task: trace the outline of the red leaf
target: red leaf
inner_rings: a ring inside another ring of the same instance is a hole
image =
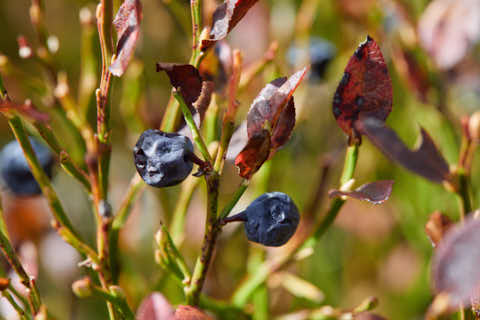
[[[179,305],[175,313],[174,320],[214,320],[202,311],[201,310],[191,306],[181,305]]]
[[[284,110],[280,115],[279,119],[276,125],[273,129],[273,133],[271,139],[271,147],[273,151],[284,145],[288,140],[294,127],[296,119],[296,115],[294,101],[293,96],[288,102],[288,103]],[[270,158],[272,155],[271,151]]]
[[[478,250],[480,241],[480,220],[470,219],[465,224],[457,226],[447,233],[445,237],[440,243],[435,253],[432,272],[435,291],[438,293],[447,293],[449,297],[448,301],[451,308],[466,307],[470,306],[470,299],[476,292],[480,285],[480,250]]]
[[[355,129],[362,134],[366,135],[375,146],[393,161],[398,163],[407,169],[433,182],[440,183],[449,180],[449,168],[448,164],[436,147],[433,141],[425,130],[421,127],[421,132],[422,140],[419,148],[412,151],[405,145],[393,130],[385,126],[384,122],[373,118],[361,119],[355,122]]]
[[[418,31],[420,41],[422,45],[432,57],[439,68],[445,70],[454,67],[457,63],[461,61],[467,52],[480,38],[480,2],[477,0],[436,0],[431,2],[424,12],[420,19]]]
[[[123,75],[133,54],[139,37],[140,29],[140,24],[142,17],[142,6],[139,0],[125,0],[120,7],[113,22],[116,30],[118,39],[117,42],[116,53],[109,68],[110,72],[114,75],[119,77]]]
[[[173,319],[174,314],[174,310],[170,304],[162,294],[156,292],[151,294],[143,300],[138,309],[136,315],[136,320],[166,320]]]
[[[258,0],[226,0],[224,3],[218,6],[213,15],[212,24],[210,34],[210,39],[202,41],[201,50],[204,51],[211,47],[217,41],[224,39],[227,35],[245,15],[248,11]]]
[[[333,112],[338,124],[346,134],[352,137],[353,124],[360,116],[371,117],[385,121],[392,108],[392,85],[388,70],[381,52],[376,42],[371,38],[368,35],[366,41],[361,44],[350,59],[348,63],[343,76],[336,90],[333,101]]]
[[[268,158],[270,151],[270,135],[267,130],[263,130],[248,139],[247,145],[243,149],[237,156],[235,160],[235,164],[239,169],[239,175],[243,178],[250,179],[252,176],[261,166]]]
[[[205,112],[209,104],[213,88],[212,84],[204,81],[203,80],[198,69],[189,64],[158,63],[156,63],[157,72],[162,71],[166,72],[173,87],[181,93],[187,105],[193,114],[198,107],[198,109],[202,120]]]
[[[247,118],[247,128],[248,136],[251,137],[264,129],[269,131],[272,136],[276,134],[277,138],[282,135],[289,135],[291,132],[282,132],[276,128],[279,124],[281,118],[281,126],[288,130],[293,125],[289,124],[285,126],[286,122],[291,122],[292,119],[285,119],[285,117],[291,117],[295,115],[292,111],[293,100],[290,101],[294,92],[306,74],[307,68],[304,68],[288,78],[279,78],[273,81],[263,88],[251,105]],[[285,111],[288,115],[282,115]],[[293,118],[293,124],[295,121]]]
[[[50,118],[48,114],[39,111],[31,104],[30,100],[26,100],[24,104],[18,104],[8,99],[3,99],[5,100],[0,99],[0,112],[4,112],[15,111],[35,121],[44,122],[48,122]]]
[[[436,211],[430,215],[429,219],[425,226],[425,230],[428,236],[434,247],[438,245],[444,236],[453,224],[450,218],[444,214],[438,211]]]
[[[391,194],[394,181],[392,180],[385,180],[381,181],[377,181],[372,183],[365,184],[361,186],[353,191],[346,192],[339,190],[333,190],[329,191],[329,197],[331,198],[336,197],[347,196],[347,197],[370,202],[374,204],[380,204],[387,200]]]

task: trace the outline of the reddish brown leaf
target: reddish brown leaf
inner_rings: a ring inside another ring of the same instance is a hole
[[[273,129],[271,140],[271,147],[273,152],[271,152],[270,157],[272,156],[274,151],[285,144],[288,140],[294,127],[296,120],[296,115],[294,101],[293,97],[291,97],[287,105],[284,110],[280,115],[279,119],[276,125]]]
[[[392,108],[392,85],[388,70],[379,47],[373,39],[368,36],[366,41],[361,44],[350,59],[348,63],[343,76],[336,90],[333,101],[333,112],[338,124],[347,135],[353,136],[352,130],[355,122],[361,115],[365,117],[372,117],[384,122]]]
[[[391,194],[394,181],[392,180],[385,180],[381,181],[377,181],[372,183],[365,184],[361,186],[353,191],[349,191],[347,192],[339,190],[329,190],[329,196],[331,198],[336,197],[347,196],[347,197],[370,202],[374,204],[380,204],[387,200]]]
[[[263,130],[268,130],[273,137],[275,131],[277,136],[289,135],[289,133],[280,132],[276,127],[278,126],[281,118],[283,117],[281,125],[287,129],[294,126],[290,124],[285,126],[287,119],[283,118],[294,115],[291,110],[293,101],[290,101],[294,92],[306,74],[307,68],[304,68],[293,75],[289,78],[279,78],[273,81],[263,88],[251,105],[247,118],[247,128],[248,136],[250,137]],[[289,113],[286,116],[281,114],[285,112]]]
[[[181,305],[179,305],[175,313],[174,320],[214,320],[202,311],[201,310],[191,306]]]
[[[420,19],[418,31],[420,41],[422,45],[432,57],[439,68],[444,70],[452,68],[460,61],[461,61],[467,52],[480,38],[480,2],[477,0],[436,0],[431,2],[424,12]]]
[[[162,294],[156,292],[151,294],[143,300],[138,309],[136,315],[136,320],[166,320],[173,319],[174,313],[174,309]]]
[[[0,99],[0,112],[4,112],[15,111],[35,121],[44,122],[48,122],[50,118],[48,114],[39,111],[31,104],[30,100],[26,100],[24,104],[18,104],[8,99],[3,99],[5,100]]]
[[[384,122],[373,118],[362,119],[355,122],[355,129],[362,134],[367,136],[374,145],[388,157],[393,161],[398,163],[407,169],[433,182],[440,183],[449,180],[449,168],[448,164],[436,147],[433,141],[425,130],[421,127],[421,132],[422,140],[419,148],[412,151],[406,146],[393,130],[385,126]]]
[[[158,63],[157,63],[157,72],[161,71],[165,71],[167,74],[173,87],[181,93],[187,105],[193,113],[195,111],[194,104],[200,98],[202,100],[206,100],[210,101],[211,89],[210,85],[204,86],[204,82],[198,70],[193,66],[189,64]],[[202,88],[203,90],[203,96],[202,93]]]
[[[227,35],[245,15],[248,11],[258,0],[226,0],[224,3],[218,6],[213,15],[212,24],[209,39],[202,41],[201,50],[206,50],[212,46],[217,41],[224,39]]]
[[[478,250],[480,241],[480,220],[475,219],[471,219],[462,224],[451,229],[440,243],[435,253],[432,268],[434,288],[437,293],[447,293],[449,298],[448,300],[450,308],[457,308],[461,305],[468,307],[471,302],[470,298],[474,295],[480,286],[480,250]]]
[[[252,176],[261,166],[268,158],[270,151],[270,135],[267,130],[263,130],[248,139],[247,145],[243,149],[237,156],[235,160],[235,164],[239,169],[239,175],[243,178],[250,179]]]
[[[436,211],[430,215],[430,217],[425,226],[425,230],[432,243],[435,248],[443,238],[446,233],[453,225],[451,219],[447,216],[438,211]]]
[[[123,75],[134,52],[140,33],[140,24],[142,17],[142,6],[139,0],[124,0],[118,11],[113,23],[116,30],[118,39],[116,49],[116,53],[109,68],[110,72],[114,75],[119,77]]]

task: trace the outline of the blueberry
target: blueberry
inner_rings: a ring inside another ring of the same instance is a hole
[[[310,39],[308,51],[309,56],[311,65],[311,69],[309,75],[309,80],[313,82],[317,82],[324,79],[326,71],[330,63],[334,58],[336,53],[336,49],[334,45],[330,42],[322,38],[316,37]],[[300,61],[305,58],[304,55],[308,53],[297,47],[290,47],[287,54],[287,57],[291,65],[296,65],[300,59]]]
[[[154,130],[150,129],[143,132],[137,142],[133,150],[134,159],[136,168],[141,177],[148,185],[156,187],[166,187],[178,184],[184,180],[190,173],[193,167],[192,157],[193,153],[193,145],[188,137],[175,133],[166,133],[159,130]]]
[[[31,196],[40,194],[41,190],[38,184],[32,174],[23,153],[23,151],[19,143],[15,140],[7,144],[0,153],[0,171],[3,185],[15,195],[20,196]],[[52,177],[54,158],[52,154],[48,148],[33,138],[29,138],[34,151],[43,169],[46,173],[48,177]]]
[[[279,246],[283,245],[292,237],[296,230],[300,219],[298,210],[292,199],[284,193],[280,192],[270,192],[262,195],[256,199],[242,212],[233,216],[224,219],[223,223],[238,221],[243,221],[248,240],[262,244],[266,246]]]

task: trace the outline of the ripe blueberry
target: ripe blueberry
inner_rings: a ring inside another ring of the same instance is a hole
[[[150,129],[143,132],[137,142],[133,150],[134,160],[137,171],[145,182],[149,185],[156,187],[165,187],[175,185],[184,180],[190,173],[193,167],[192,157],[193,153],[193,145],[188,137],[174,133],[166,133],[159,130],[154,130]]]
[[[308,52],[309,57],[311,65],[311,71],[309,75],[309,79],[313,82],[317,82],[324,79],[327,68],[335,56],[336,52],[335,46],[330,42],[322,38],[315,37],[310,39],[309,47]],[[287,57],[291,65],[296,65],[300,59],[303,59],[303,55],[308,53],[299,48],[295,47],[290,47],[287,54]]]
[[[266,246],[279,246],[283,245],[292,237],[295,232],[299,222],[299,213],[297,208],[292,199],[284,193],[280,192],[270,192],[262,195],[256,199],[242,212],[236,215],[224,219],[224,222],[237,221],[244,221],[245,230],[248,240],[262,244]]]
[[[25,158],[21,147],[16,140],[7,144],[0,153],[0,169],[2,184],[16,196],[29,196],[41,194],[41,189],[32,174]],[[29,138],[33,149],[43,169],[46,173],[48,177],[52,177],[54,158],[52,154],[48,148],[33,138]]]

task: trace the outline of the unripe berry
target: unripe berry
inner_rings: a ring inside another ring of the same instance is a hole
[[[138,172],[144,181],[148,184],[155,187],[166,187],[178,184],[184,180],[190,173],[193,167],[192,157],[193,153],[193,145],[188,137],[174,133],[166,133],[159,130],[154,130],[150,129],[143,132],[136,144],[133,150],[135,165]]]
[[[0,171],[2,183],[7,189],[17,196],[29,196],[41,194],[41,189],[32,174],[25,158],[21,147],[16,140],[7,144],[0,153]],[[48,148],[33,138],[30,139],[31,144],[40,164],[48,177],[52,177],[54,158],[52,154]]]

